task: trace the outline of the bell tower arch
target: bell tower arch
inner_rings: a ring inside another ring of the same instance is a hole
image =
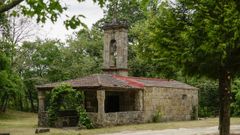
[[[124,22],[118,21],[115,19],[110,23],[108,23],[103,26],[104,34],[104,41],[103,60],[104,60],[103,65],[103,69],[104,73],[111,74],[115,74],[124,76],[128,76],[128,31],[128,27],[126,23]]]

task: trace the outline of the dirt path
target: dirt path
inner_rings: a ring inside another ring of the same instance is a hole
[[[107,134],[100,134],[103,135],[214,135],[218,133],[218,127],[216,126],[212,127],[208,127],[198,128],[184,128],[174,129],[156,130],[151,130],[133,131],[125,131],[117,133]],[[231,133],[236,135],[240,135],[240,125],[235,125],[231,126]]]

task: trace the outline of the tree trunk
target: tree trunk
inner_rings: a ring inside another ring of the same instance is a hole
[[[219,134],[222,135],[229,135],[230,133],[230,103],[231,85],[231,77],[230,72],[226,71],[228,70],[223,70],[220,72],[219,81],[219,89],[220,107],[219,125]]]
[[[8,103],[8,97],[5,101],[5,104],[4,104],[2,112],[6,112],[7,107]]]
[[[31,107],[31,112],[36,112],[34,104],[34,101],[31,90],[28,90],[28,93]]]
[[[22,111],[23,111],[23,107],[24,109],[23,104],[23,100],[22,102],[23,98],[21,95],[18,97],[19,105],[19,110]]]
[[[3,112],[4,112],[5,109],[4,109],[6,101],[7,101],[7,94],[6,91],[2,97],[0,107],[0,111]]]

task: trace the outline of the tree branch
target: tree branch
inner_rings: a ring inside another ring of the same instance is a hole
[[[4,4],[0,6],[0,14],[5,12],[13,8],[19,4],[23,1],[25,0],[12,0],[10,3]]]

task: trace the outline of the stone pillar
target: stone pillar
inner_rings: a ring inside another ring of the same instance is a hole
[[[47,121],[45,117],[46,117],[45,108],[45,91],[38,91],[38,126],[40,127],[44,127],[48,125],[46,125]]]
[[[142,90],[138,90],[140,91],[137,91],[135,99],[135,110],[139,111],[143,111],[143,94]]]
[[[97,123],[101,125],[105,124],[104,123],[105,117],[105,90],[98,90],[97,93],[98,107],[98,114]]]
[[[42,112],[45,111],[45,91],[38,91],[38,97],[39,105],[38,109],[39,107],[38,112]]]

